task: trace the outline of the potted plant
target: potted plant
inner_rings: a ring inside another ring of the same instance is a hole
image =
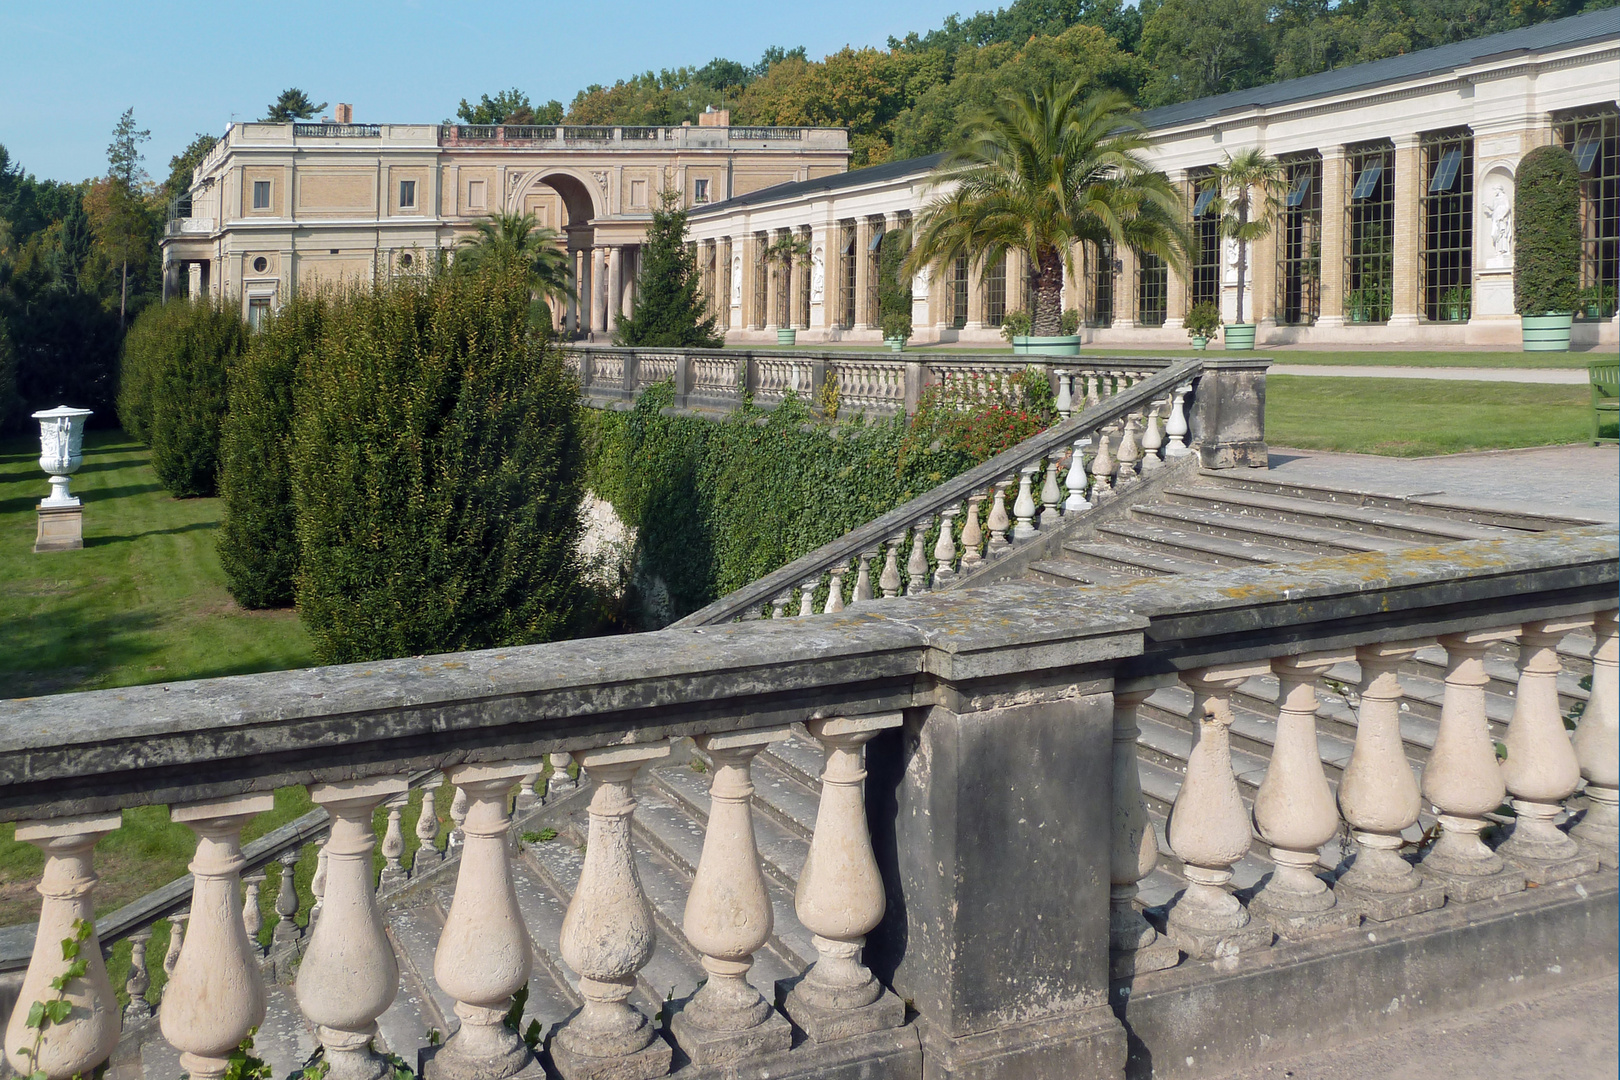
[[[1255,337],[1255,325],[1244,321],[1244,295],[1247,278],[1249,244],[1269,236],[1273,222],[1282,212],[1281,197],[1286,186],[1283,167],[1277,160],[1256,149],[1247,149],[1236,155],[1227,154],[1225,161],[1214,168],[1220,194],[1216,200],[1220,235],[1234,242],[1236,249],[1236,320],[1225,327],[1225,350],[1253,350]]]
[[[885,342],[892,351],[901,352],[913,329],[910,312],[890,311],[882,314],[880,324]]]
[[[1470,316],[1471,298],[1471,290],[1470,286],[1457,285],[1446,288],[1442,293],[1440,306],[1445,320],[1455,322],[1467,322]]]
[[[1028,311],[1020,309],[1005,311],[1000,328],[1001,336],[1013,347],[1015,352],[1021,352],[1020,343],[1027,341],[1032,325],[1032,319]]]
[[[910,276],[905,273],[905,263],[910,247],[908,234],[903,230],[889,230],[882,235],[879,248],[878,321],[886,343],[892,351],[900,352],[913,331],[912,316],[913,298]]]
[[[1561,147],[1549,145],[1531,150],[1521,161],[1515,181],[1514,230],[1514,306],[1522,318],[1522,338],[1524,351],[1569,351],[1573,313],[1580,294],[1581,227],[1580,220],[1580,171],[1572,153]]]
[[[1369,304],[1365,289],[1353,289],[1346,294],[1346,306],[1352,323],[1364,323],[1369,321],[1368,314]]]
[[[785,322],[790,316],[786,313],[791,310],[791,299],[787,294],[787,284],[784,280],[795,260],[807,260],[809,255],[809,243],[806,238],[790,232],[783,232],[764,252],[767,262],[772,265],[778,280],[779,312]],[[796,343],[796,327],[784,326],[777,329],[777,340],[779,345],[792,345]]]
[[[1214,337],[1221,327],[1221,320],[1218,308],[1213,302],[1203,301],[1194,305],[1188,312],[1183,324],[1195,350],[1206,350],[1209,339]]]

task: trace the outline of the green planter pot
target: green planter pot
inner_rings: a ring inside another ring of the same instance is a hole
[[[1367,312],[1363,309],[1357,308],[1352,310],[1351,315],[1351,322],[1358,324],[1368,322]]]
[[[885,338],[884,341],[890,350],[897,353],[903,351],[906,338]]]
[[[1191,344],[1193,349],[1199,351],[1204,351],[1207,349],[1208,339],[1201,336],[1195,336],[1191,338]]]
[[[1252,351],[1255,343],[1255,324],[1234,323],[1226,325],[1224,329],[1225,339],[1225,351]]]
[[[1532,316],[1528,315],[1522,317],[1523,350],[1527,352],[1569,352],[1571,337],[1572,313],[1556,313]]]
[[[1077,335],[1071,336],[1014,336],[1013,341],[1013,353],[1018,354],[1064,356],[1079,356],[1081,351],[1081,338]]]
[[[792,345],[796,343],[796,328],[779,328],[777,331],[777,343],[780,345]]]

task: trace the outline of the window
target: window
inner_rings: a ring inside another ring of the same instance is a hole
[[[1425,135],[1420,148],[1422,193],[1420,260],[1420,311],[1427,320],[1441,322],[1465,322],[1470,319],[1473,209],[1473,149],[1471,133],[1467,128]]]
[[[1000,327],[1004,321],[1007,304],[1006,256],[1002,256],[985,273],[984,325],[988,327]]]
[[[1287,191],[1278,227],[1277,319],[1280,324],[1309,325],[1315,322],[1320,313],[1319,294],[1321,246],[1321,159],[1318,154],[1283,161]]]
[[[270,300],[267,296],[260,298],[250,298],[248,306],[248,324],[251,332],[257,332],[262,329],[270,314]]]
[[[1386,142],[1349,147],[1346,156],[1346,181],[1351,187],[1346,209],[1343,316],[1353,323],[1387,323],[1392,310],[1393,268],[1394,159],[1392,146]]]
[[[1088,279],[1090,294],[1087,305],[1088,325],[1094,327],[1111,327],[1114,316],[1114,298],[1115,260],[1114,250],[1111,240],[1098,245],[1093,245],[1088,249],[1093,256],[1093,264]]]
[[[694,196],[693,198],[695,203],[706,203],[710,201],[709,190],[709,185],[710,181],[706,178],[699,178],[694,180]]]
[[[881,249],[886,235],[884,218],[872,218],[869,222],[872,237],[868,245],[867,256],[868,262],[867,285],[865,300],[866,322],[869,326],[878,326],[880,322],[879,289],[881,274]]]
[[[753,318],[750,326],[755,329],[763,329],[766,324],[766,306],[768,294],[768,261],[765,256],[765,251],[769,243],[769,235],[763,231],[755,234],[755,268],[753,295]]]
[[[800,319],[797,326],[809,330],[810,322],[812,261],[808,253],[805,257],[805,263],[799,276],[799,309]],[[811,251],[811,237],[806,229],[800,235],[806,252]]]
[[[789,253],[779,260],[773,271],[777,276],[775,295],[775,316],[774,324],[780,327],[789,327],[794,325],[789,304],[792,293],[793,256]],[[777,243],[791,242],[792,235],[790,230],[783,229],[777,232]]]
[[[399,206],[401,210],[416,208],[416,194],[417,182],[413,180],[401,180],[399,184]]]
[[[852,329],[855,321],[855,306],[857,281],[856,246],[856,229],[854,220],[847,220],[841,225],[840,254],[841,309],[839,324],[843,329]]]
[[[1189,264],[1190,278],[1188,300],[1189,307],[1205,301],[1219,305],[1220,275],[1220,252],[1219,217],[1215,203],[1219,188],[1215,176],[1206,174],[1193,179],[1194,190],[1192,240]]]
[[[1137,314],[1137,324],[1143,326],[1163,326],[1167,317],[1167,266],[1159,256],[1141,252],[1138,257],[1137,284],[1138,307]]]
[[[967,256],[961,255],[953,262],[950,274],[951,324],[954,328],[959,330],[965,327],[967,319],[969,284],[969,270]]]
[[[255,180],[253,184],[253,198],[252,207],[256,210],[268,210],[271,206],[271,182],[267,180]]]
[[[1581,173],[1580,212],[1582,242],[1581,291],[1576,317],[1609,320],[1617,313],[1617,294],[1620,290],[1620,115],[1611,107],[1568,115],[1555,121],[1559,142],[1573,153]]]
[[[414,260],[412,253],[407,252],[400,255],[399,260],[399,264],[401,268],[408,269],[413,266]]]
[[[264,273],[268,267],[268,262],[265,256],[259,256],[254,258],[251,265],[254,272],[259,273]]]
[[[483,180],[471,180],[468,186],[468,205],[470,209],[483,210],[487,208],[487,182]]]

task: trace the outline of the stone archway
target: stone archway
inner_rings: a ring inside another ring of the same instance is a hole
[[[554,212],[535,216],[541,225],[564,232],[584,226],[605,215],[606,190],[569,170],[540,169],[527,173],[508,173],[511,192],[507,203],[509,211],[518,212],[539,208]]]

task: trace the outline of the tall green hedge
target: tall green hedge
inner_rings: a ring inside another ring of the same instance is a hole
[[[1579,201],[1580,173],[1571,152],[1558,146],[1541,146],[1526,154],[1517,172],[1514,211],[1515,235],[1514,284],[1516,309],[1522,316],[1572,312],[1579,301],[1580,285],[1581,233]]]
[[[253,340],[230,374],[228,390],[229,409],[221,434],[219,488],[226,507],[216,543],[229,588],[238,603],[249,609],[289,606],[293,602],[298,553],[290,462],[296,381],[301,368],[316,356],[326,313],[326,298],[297,295],[284,305]]]
[[[168,303],[149,305],[132,323],[124,339],[120,363],[117,408],[119,421],[126,432],[143,443],[150,443],[153,392],[158,370],[175,346],[191,313],[189,304],[183,300]]]
[[[556,351],[528,333],[528,284],[521,269],[496,267],[485,273],[399,280],[346,298],[332,308],[322,334],[319,358],[298,382],[291,464],[299,546],[296,602],[324,663],[552,640],[569,630],[580,592],[577,556],[582,465],[577,428],[577,384]]]
[[[909,338],[913,329],[911,324],[913,296],[910,279],[903,272],[904,263],[910,252],[911,245],[908,236],[900,231],[890,231],[883,234],[880,248],[878,293],[880,328],[886,337]]]

